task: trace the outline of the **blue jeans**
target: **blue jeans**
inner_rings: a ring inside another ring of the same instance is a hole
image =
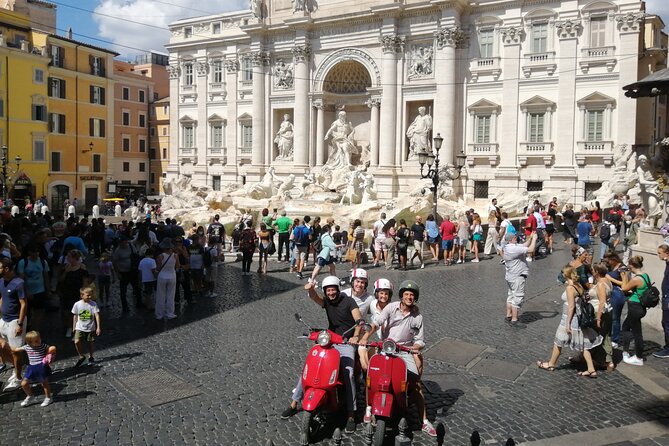
[[[610,245],[610,239],[609,242],[606,242],[602,240],[600,244],[600,254],[599,259],[602,260],[607,250],[613,248],[612,243]]]
[[[626,300],[624,295],[621,289],[614,286],[611,296],[610,302],[612,306],[613,310],[612,319],[612,330],[611,339],[613,343],[621,344],[620,334],[621,330],[621,316]]]
[[[340,354],[340,375],[343,375],[343,379],[340,378],[344,385],[346,397],[346,407],[349,412],[354,412],[356,409],[356,388],[354,380],[355,350],[354,346],[346,344],[338,344],[333,347],[338,350]],[[301,380],[301,372],[298,377],[297,384],[291,398],[294,401],[301,402],[304,396],[304,391]]]

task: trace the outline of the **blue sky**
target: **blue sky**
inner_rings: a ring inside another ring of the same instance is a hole
[[[248,8],[248,0],[49,0],[57,5],[58,17],[58,28],[63,31],[72,26],[75,39],[114,49],[126,58],[150,50],[165,51],[162,45],[170,39],[166,24],[184,18],[244,9]],[[665,32],[669,32],[669,0],[647,0],[647,12],[660,15],[667,24]]]

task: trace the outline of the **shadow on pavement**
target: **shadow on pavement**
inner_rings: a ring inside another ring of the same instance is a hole
[[[555,317],[561,313],[555,311],[547,310],[545,311],[528,311],[524,312],[519,316],[519,320],[523,323],[529,324],[543,319],[551,319]]]

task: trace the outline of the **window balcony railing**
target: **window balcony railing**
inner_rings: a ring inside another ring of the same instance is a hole
[[[209,165],[220,164],[227,164],[227,148],[218,148],[208,148],[207,155],[207,162]]]
[[[239,147],[239,152],[243,155],[250,155],[252,152],[252,147]]]
[[[183,164],[188,163],[193,164],[197,164],[197,148],[191,147],[185,147],[179,148],[179,152],[178,154],[180,163]]]
[[[550,166],[553,162],[554,158],[553,149],[553,142],[525,142],[520,144],[518,155],[518,161],[521,166],[525,166],[528,164],[528,160],[533,159],[542,159],[545,166]]]
[[[584,48],[581,52],[581,60],[578,62],[583,73],[587,73],[592,66],[605,66],[608,72],[611,72],[617,63],[617,59],[615,53],[615,46],[607,46],[603,47]]]
[[[486,58],[479,58],[475,59],[470,62],[470,70],[472,77],[472,81],[476,82],[481,75],[492,75],[493,80],[497,80],[501,73],[501,59],[498,57],[488,57]]]
[[[522,70],[526,77],[530,77],[532,71],[536,71],[545,70],[550,76],[554,73],[557,67],[555,60],[555,52],[549,51],[551,52],[530,53],[525,55]]]
[[[470,143],[467,147],[467,161],[470,166],[474,165],[477,159],[487,159],[491,166],[497,165],[499,144],[497,143]]]
[[[576,148],[575,155],[578,166],[584,166],[587,158],[595,157],[598,158],[602,158],[605,166],[610,166],[613,161],[613,149],[614,145],[613,141],[579,141]]]

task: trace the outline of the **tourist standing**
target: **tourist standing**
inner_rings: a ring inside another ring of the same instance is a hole
[[[453,260],[454,240],[457,230],[456,226],[451,220],[450,215],[446,214],[440,226],[441,243],[443,252],[444,264],[448,266],[452,264]]]
[[[593,305],[596,315],[596,328],[603,339],[602,344],[606,356],[607,370],[612,372],[615,368],[615,364],[613,361],[613,352],[611,339],[612,319],[612,308],[610,302],[612,287],[612,283],[607,279],[608,267],[603,261],[593,265],[593,273],[594,285],[588,292],[589,302]]]
[[[658,257],[665,263],[665,267],[661,290],[662,294],[661,306],[662,312],[662,325],[664,333],[664,337],[665,343],[663,348],[653,353],[653,356],[660,358],[669,358],[669,245],[663,244],[657,248]]]
[[[290,232],[292,225],[292,220],[286,216],[286,211],[282,209],[281,216],[272,224],[276,229],[278,233],[278,244],[277,257],[279,261],[281,261],[284,248],[285,246],[285,262],[289,262],[289,242]]]
[[[380,214],[380,219],[375,222],[373,226],[373,237],[374,255],[375,253],[374,262],[375,267],[379,266],[380,261],[384,250],[385,250],[385,234],[383,228],[386,223],[386,216],[385,212]]]
[[[241,231],[240,238],[240,250],[242,253],[242,275],[250,275],[250,269],[254,253],[257,247],[257,235],[255,231],[252,227],[252,221],[248,221],[245,228]],[[302,278],[300,271],[300,278]]]
[[[410,231],[407,226],[405,219],[400,219],[400,225],[397,231],[396,242],[397,251],[399,263],[399,269],[403,270],[407,270],[407,266],[408,248],[409,243]]]
[[[382,229],[384,236],[384,251],[385,265],[386,269],[391,269],[394,260],[396,248],[396,230],[395,226],[396,224],[396,220],[391,218],[383,227]]]
[[[651,285],[651,281],[649,275],[643,272],[643,256],[633,256],[630,260],[628,266],[630,271],[626,273],[622,274],[622,292],[632,292],[627,301],[628,312],[621,329],[623,354],[623,361],[628,364],[632,365],[643,366],[643,337],[641,320],[646,314],[646,308],[641,304],[640,297]],[[634,339],[635,349],[635,355],[629,355],[629,349],[632,338]]]
[[[466,250],[467,244],[469,240],[470,234],[469,230],[470,224],[466,215],[461,217],[458,221],[457,228],[457,237],[455,240],[455,246],[454,250],[457,250],[458,254],[458,258],[457,263],[460,264],[465,262],[466,256]]]
[[[484,250],[484,256],[492,256],[496,246],[498,237],[498,232],[496,227],[498,220],[496,212],[490,212],[488,219],[488,228],[485,241]]]
[[[352,268],[354,269],[359,267],[361,263],[362,257],[364,250],[364,243],[365,231],[363,227],[360,219],[355,219],[353,223],[352,236],[352,246],[355,251],[355,257],[352,263]]]
[[[175,302],[177,275],[175,271],[180,267],[178,255],[174,251],[174,244],[170,238],[165,238],[158,246],[164,251],[156,259],[157,278],[156,285],[155,319],[160,320],[165,318],[170,319],[176,318],[175,309]]]
[[[590,221],[590,216],[586,215],[581,219],[577,225],[577,231],[578,245],[591,252],[591,238],[590,238],[594,231],[594,229]]]
[[[517,234],[513,233],[507,233],[505,237],[506,244],[503,249],[503,256],[506,271],[505,278],[507,285],[506,316],[506,320],[513,328],[525,328],[525,325],[518,321],[519,310],[522,306],[525,295],[525,286],[529,271],[529,267],[527,261],[527,253],[535,250],[536,237],[535,233],[531,234],[527,239],[524,244],[518,244]]]
[[[424,248],[425,232],[425,226],[422,221],[422,217],[418,215],[415,218],[415,222],[411,228],[411,237],[413,241],[414,251],[410,260],[410,263],[413,265],[414,258],[418,257],[421,264],[421,268],[424,268],[423,252]]]
[[[435,220],[435,216],[431,214],[427,217],[425,226],[425,230],[427,234],[427,243],[429,248],[432,255],[432,259],[436,262],[438,261],[439,241],[439,229]]]

